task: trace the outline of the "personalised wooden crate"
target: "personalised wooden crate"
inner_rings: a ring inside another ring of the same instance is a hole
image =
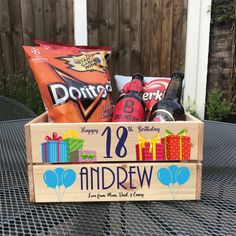
[[[168,200],[199,199],[201,182],[201,165],[203,145],[203,122],[187,114],[187,121],[167,122],[142,122],[120,123],[47,123],[48,118],[46,112],[25,125],[30,195],[31,202],[37,202],[104,201]]]

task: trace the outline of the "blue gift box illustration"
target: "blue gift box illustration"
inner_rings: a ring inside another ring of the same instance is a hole
[[[45,163],[58,163],[67,162],[68,142],[63,141],[61,136],[58,136],[57,132],[53,132],[52,137],[48,136],[45,137],[46,142],[45,142],[41,144],[42,152],[42,162]]]

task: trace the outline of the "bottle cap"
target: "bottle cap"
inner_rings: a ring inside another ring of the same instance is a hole
[[[149,121],[162,121],[160,122],[167,121],[175,121],[175,120],[172,114],[168,111],[164,109],[157,109],[159,110],[155,110],[151,116],[150,115],[150,119],[151,117],[153,118]]]
[[[144,78],[142,74],[140,73],[134,73],[132,76],[132,81],[135,77],[135,79],[138,79],[143,82]]]
[[[181,78],[182,80],[184,77],[184,73],[177,71],[175,73],[174,71],[171,75],[171,77],[175,77],[176,76]]]

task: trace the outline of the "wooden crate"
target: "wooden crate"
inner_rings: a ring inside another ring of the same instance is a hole
[[[201,165],[203,146],[203,123],[189,114],[186,121],[170,122],[102,123],[47,123],[48,118],[46,113],[25,125],[30,197],[30,202],[78,202],[101,201],[132,201],[155,200],[195,200],[200,198],[201,180]]]

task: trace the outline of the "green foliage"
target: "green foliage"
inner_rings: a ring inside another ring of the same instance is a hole
[[[210,91],[207,98],[206,109],[206,111],[207,119],[217,121],[221,121],[226,118],[230,115],[230,106],[224,101],[222,92],[218,89],[213,89],[215,90]]]
[[[194,100],[193,102],[189,96],[188,97],[186,102],[184,102],[184,107],[186,112],[188,112],[195,117],[199,119],[200,119],[200,117],[197,112],[196,109],[196,104]]]
[[[13,99],[25,105],[35,112],[36,114],[40,114],[45,111],[39,91],[36,82],[32,79],[28,79],[21,73],[19,72],[12,75],[5,76],[5,75],[0,76],[0,95],[3,96]],[[31,77],[33,76],[28,76]]]
[[[231,0],[218,0],[216,5],[215,3],[214,6],[212,9],[212,17],[211,22],[214,23],[233,23],[236,19],[235,6],[233,1]]]

